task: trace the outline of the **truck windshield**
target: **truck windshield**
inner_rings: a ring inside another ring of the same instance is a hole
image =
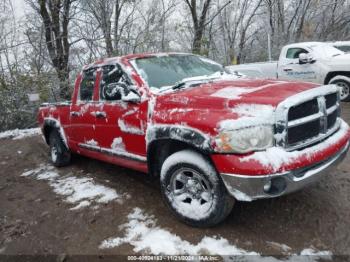
[[[330,45],[314,45],[316,46],[311,46],[310,48],[319,55],[323,57],[328,58],[344,54],[342,51]]]
[[[339,45],[334,47],[336,47],[336,48],[346,53],[350,53],[350,45]]]
[[[158,88],[172,86],[184,79],[193,77],[211,75],[217,72],[225,71],[223,67],[219,64],[206,58],[194,55],[183,55],[177,54],[175,55],[153,56],[150,57],[140,58],[130,61],[135,68],[135,69],[144,79],[150,88]]]

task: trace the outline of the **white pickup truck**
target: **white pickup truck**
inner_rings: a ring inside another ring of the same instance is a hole
[[[350,53],[350,41],[339,41],[335,42],[332,42],[331,44],[338,49],[344,52],[349,53]]]
[[[341,97],[341,101],[350,101],[350,53],[347,53],[346,42],[335,42],[331,43],[313,42],[305,42],[287,45],[282,48],[280,55],[279,60],[275,62],[257,63],[245,64],[228,66],[227,69],[232,72],[235,71],[253,77],[276,78],[284,80],[297,80],[325,84],[336,84],[342,88]]]

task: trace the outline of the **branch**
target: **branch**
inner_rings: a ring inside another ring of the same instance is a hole
[[[204,24],[204,27],[208,25],[210,23],[220,14],[222,10],[226,8],[228,5],[232,3],[232,1],[230,0],[225,4],[218,10],[216,14],[213,15],[211,19]]]

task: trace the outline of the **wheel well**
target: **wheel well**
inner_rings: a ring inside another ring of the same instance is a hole
[[[55,131],[55,127],[54,127],[51,125],[45,124],[47,125],[44,125],[43,131],[46,143],[49,145],[50,141],[49,142],[50,138],[50,134],[54,129]]]
[[[185,142],[172,139],[161,139],[152,142],[148,147],[147,155],[148,163],[149,174],[153,177],[159,176],[161,169],[162,165],[167,158],[171,155],[179,151],[186,149],[191,149],[200,153],[206,156],[209,154],[205,151]]]
[[[338,75],[340,75],[350,77],[350,72],[344,71],[336,71],[332,72],[329,72],[326,77],[324,83],[324,84],[328,84],[331,79]]]

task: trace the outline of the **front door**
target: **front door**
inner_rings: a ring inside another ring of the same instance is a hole
[[[102,152],[131,160],[141,161],[145,161],[146,151],[145,133],[146,125],[146,117],[145,110],[140,110],[142,104],[122,101],[123,93],[127,91],[131,83],[129,76],[124,72],[118,64],[116,65],[107,65],[102,67],[102,79],[99,88],[100,105],[95,108],[96,122],[96,139],[101,148]]]
[[[278,73],[279,79],[285,80],[302,81],[313,82],[317,82],[318,69],[316,63],[311,63],[299,64],[299,55],[302,53],[308,54],[309,53],[306,49],[300,48],[292,48],[288,48],[285,54],[281,54],[278,69]]]

